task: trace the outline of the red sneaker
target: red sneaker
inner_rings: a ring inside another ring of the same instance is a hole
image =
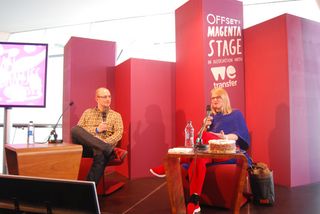
[[[187,206],[187,214],[196,214],[200,213],[200,209],[201,211],[199,204],[200,196],[197,194],[195,193],[191,195],[189,199],[189,202]]]
[[[155,176],[162,178],[166,176],[164,167],[165,166],[161,165],[157,167],[155,167],[150,169],[150,172]]]
[[[188,202],[187,210],[187,214],[195,214],[200,213],[201,209],[199,205],[200,204],[195,204],[191,202],[189,204]]]

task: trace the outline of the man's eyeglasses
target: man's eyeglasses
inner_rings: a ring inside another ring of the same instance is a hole
[[[109,96],[96,96],[99,98],[104,99],[111,98],[110,94]]]

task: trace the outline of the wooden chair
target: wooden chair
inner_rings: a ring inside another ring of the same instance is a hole
[[[124,161],[127,155],[128,151],[118,147],[115,147],[114,149],[116,157],[111,161],[108,163],[105,169],[105,172],[101,178],[97,186],[97,194],[100,195],[108,195],[116,191],[122,187],[125,183],[124,181],[115,179],[116,180],[108,181],[108,180],[107,176],[112,173],[108,172],[107,173],[107,168],[113,166],[117,166],[121,165]],[[93,161],[92,154],[93,156],[91,149],[83,147],[83,155],[81,160],[79,173],[78,178],[78,180],[86,180],[86,177],[89,171]]]

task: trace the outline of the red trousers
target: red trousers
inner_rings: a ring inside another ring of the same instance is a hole
[[[201,195],[203,185],[206,173],[206,164],[209,163],[213,162],[213,158],[195,158],[188,161],[191,162],[188,172],[189,179],[190,185],[190,195],[194,194],[192,193],[198,193],[196,194]],[[208,141],[212,139],[221,139],[214,133],[205,131],[202,136],[203,142],[204,144],[208,144]],[[185,161],[187,160],[181,160],[181,162]]]
[[[210,158],[196,158],[191,160],[190,166],[188,170],[189,181],[190,185],[190,195],[194,194],[195,193],[199,195],[201,195],[203,185],[206,173],[207,168],[206,165],[207,163],[211,163],[213,160]]]

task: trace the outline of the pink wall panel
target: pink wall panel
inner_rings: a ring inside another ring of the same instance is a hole
[[[116,71],[116,86],[117,96],[122,98],[117,100],[117,108],[123,111],[127,111],[124,121],[127,127],[125,131],[129,133],[127,145],[129,152],[130,174],[130,178],[134,178],[150,176],[149,169],[161,164],[165,155],[174,142],[174,113],[175,105],[174,92],[175,90],[174,85],[175,81],[174,74],[175,68],[174,63],[140,59],[130,59],[117,66]]]

